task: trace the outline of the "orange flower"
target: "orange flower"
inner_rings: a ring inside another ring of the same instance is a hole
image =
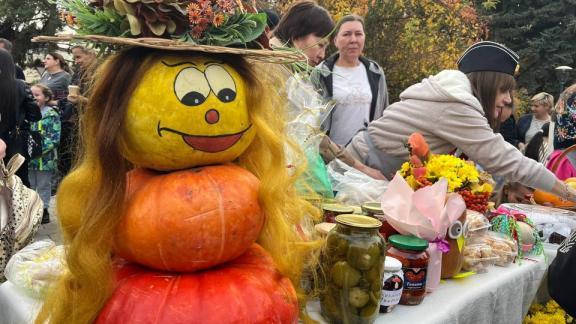
[[[420,158],[427,158],[429,153],[429,147],[422,134],[416,132],[411,134],[408,140],[408,144],[410,148],[411,152],[410,151],[411,155],[414,155]]]
[[[225,18],[223,14],[221,13],[217,13],[214,17],[212,23],[215,27],[219,27],[225,22]]]
[[[205,30],[205,28],[200,25],[196,25],[198,26],[193,27],[191,33],[192,31],[192,37],[195,38],[202,38],[203,34]]]
[[[192,12],[196,11],[200,11],[200,6],[196,3],[190,3],[187,7],[188,14],[190,14]]]
[[[213,16],[213,11],[211,7],[205,7],[203,11],[203,14],[204,18],[209,19],[207,20],[212,20]]]
[[[200,11],[191,11],[193,12],[189,12],[189,20],[191,24],[199,24],[201,20],[201,16]]]

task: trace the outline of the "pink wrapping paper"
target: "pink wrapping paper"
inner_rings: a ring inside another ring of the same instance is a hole
[[[386,217],[386,221],[400,233],[406,235],[414,235],[430,242],[440,239],[444,239],[449,226],[455,222],[467,208],[463,199],[459,194],[448,194],[448,181],[443,178],[432,185],[415,191],[411,188],[401,175],[397,173],[390,183],[381,200],[381,205]],[[430,257],[427,278],[427,289],[430,293],[439,285],[441,273],[442,253],[438,248],[436,243],[430,243],[428,250]]]

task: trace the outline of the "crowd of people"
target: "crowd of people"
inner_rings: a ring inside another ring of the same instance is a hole
[[[320,153],[326,162],[337,158],[374,178],[389,180],[409,157],[405,145],[409,134],[420,132],[429,144],[432,154],[462,154],[475,161],[485,170],[504,181],[517,192],[528,193],[531,187],[544,190],[571,201],[576,201],[576,191],[561,180],[575,175],[576,151],[562,154],[576,143],[576,84],[565,90],[554,104],[554,96],[543,91],[531,97],[531,112],[516,120],[514,116],[515,73],[520,59],[516,53],[501,44],[485,41],[474,44],[465,51],[457,62],[458,70],[444,70],[409,87],[400,94],[400,100],[392,103],[388,95],[385,72],[378,63],[364,56],[366,33],[362,17],[348,14],[335,23],[327,11],[313,1],[304,0],[294,3],[281,18],[272,11],[267,10],[271,48],[292,47],[302,50],[311,69],[310,82],[322,97],[335,103],[321,126],[326,136],[320,145]],[[6,144],[5,162],[18,152],[29,160],[17,173],[24,183],[37,190],[47,207],[60,178],[68,173],[73,164],[78,116],[89,100],[90,84],[97,61],[96,54],[84,46],[71,47],[75,65],[73,72],[62,54],[51,52],[44,57],[45,70],[38,83],[29,85],[24,82],[24,75],[9,53],[13,45],[6,39],[0,39],[0,137]],[[39,132],[43,139],[41,156],[30,158],[27,139],[30,132]],[[551,171],[546,166],[560,156],[565,159],[559,169]],[[526,203],[528,196],[515,194],[505,198]],[[331,41],[337,50],[326,58],[326,51]],[[45,208],[43,222],[49,222],[49,214]]]
[[[83,46],[75,46],[71,48],[75,65],[73,72],[63,55],[55,52],[46,53],[43,61],[44,71],[37,83],[27,84],[22,68],[15,63],[11,55],[12,44],[8,39],[0,38],[0,116],[0,138],[6,146],[4,160],[6,164],[16,154],[22,154],[26,159],[17,174],[25,185],[35,189],[39,194],[45,206],[42,223],[51,222],[48,208],[51,196],[57,188],[60,179],[70,171],[74,157],[78,112],[87,102],[88,85],[90,81],[89,75],[96,66],[97,58],[93,51]],[[39,134],[41,141],[41,153],[33,155],[30,142],[33,134]],[[69,89],[73,89],[74,93],[69,93]]]

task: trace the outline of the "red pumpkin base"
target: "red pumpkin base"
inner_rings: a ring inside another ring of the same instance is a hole
[[[171,324],[210,323],[296,323],[298,319],[298,305],[295,291],[289,279],[282,276],[276,269],[272,259],[264,249],[254,243],[242,256],[228,263],[208,270],[187,274],[168,273],[148,269],[124,262],[118,262],[117,268],[118,286],[96,320],[96,324],[124,324],[128,323],[151,324],[167,323]]]

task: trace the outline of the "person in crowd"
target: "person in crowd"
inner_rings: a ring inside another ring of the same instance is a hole
[[[326,48],[329,42],[327,36],[334,30],[334,23],[326,9],[318,5],[313,1],[304,0],[296,2],[292,5],[282,17],[278,25],[273,32],[273,37],[270,42],[272,47],[292,47],[302,50],[308,59],[309,66],[317,66],[325,57]]]
[[[14,62],[10,53],[4,49],[0,49],[0,138],[7,144],[6,155],[4,158],[5,164],[16,154],[21,154],[28,159],[28,142],[27,142],[29,127],[29,123],[40,120],[41,116],[40,110],[38,106],[35,102],[30,89],[24,81],[15,78],[15,67]],[[28,163],[26,158],[24,163],[18,170],[16,174],[26,186],[30,185],[28,177]]]
[[[74,58],[75,67],[73,75],[72,74],[71,84],[79,87],[79,94],[68,94],[68,101],[74,104],[78,103],[85,104],[88,102],[87,95],[92,76],[97,65],[97,56],[92,50],[80,45],[74,45],[71,50]]]
[[[8,40],[4,38],[0,38],[0,49],[4,49],[10,53],[12,53],[13,44]],[[26,81],[25,80],[25,75],[22,68],[18,65],[16,63],[15,68],[15,77],[18,79]]]
[[[514,116],[514,114],[513,113],[510,117],[501,124],[499,132],[503,137],[505,141],[511,144],[516,147],[518,146],[517,132],[516,125],[516,120]]]
[[[552,152],[551,147],[549,143],[549,130],[550,122],[544,124],[540,130],[535,134],[525,148],[525,154],[526,156],[543,164],[546,165],[548,158]]]
[[[6,144],[1,138],[0,140],[0,158],[3,159],[6,155],[6,148],[7,150]]]
[[[573,275],[576,273],[576,231],[573,231],[569,238],[565,239],[558,249],[557,254],[548,269],[548,290],[552,298],[572,317],[576,317],[576,300],[574,297],[574,293],[576,290],[576,276]]]
[[[553,142],[554,150],[550,155],[547,167],[553,170],[559,179],[566,179],[576,176],[576,150],[570,149],[573,145],[576,145],[576,83],[566,89],[561,93],[558,101],[554,109],[555,121],[555,125],[553,134],[554,138]]]
[[[575,144],[576,144],[576,84],[573,84],[562,92],[555,107],[555,118],[556,126],[554,130],[554,150],[565,149]]]
[[[273,32],[277,25],[278,25],[280,18],[278,14],[275,10],[267,8],[260,10],[260,12],[264,12],[266,14],[267,18],[267,25],[268,29],[266,35],[270,40],[273,36]]]
[[[42,224],[50,223],[48,208],[51,196],[51,180],[57,168],[57,147],[60,141],[60,134],[61,128],[60,117],[55,108],[48,105],[51,100],[53,95],[50,89],[46,85],[38,84],[31,87],[32,93],[41,111],[42,116],[41,120],[31,125],[32,130],[40,132],[42,139],[42,155],[30,161],[29,166],[29,176],[31,188],[37,191],[44,204]]]
[[[519,119],[516,127],[518,134],[517,136],[518,140],[518,148],[524,152],[526,146],[535,134],[539,132],[544,124],[550,122],[550,114],[551,110],[554,106],[554,100],[553,96],[545,92],[541,92],[531,98],[531,107],[532,113],[524,115]]]
[[[458,149],[488,172],[496,176],[501,176],[528,187],[541,189],[572,201],[576,201],[576,190],[569,187],[541,164],[525,156],[494,131],[499,129],[500,123],[508,118],[513,111],[505,107],[512,102],[511,92],[516,86],[514,75],[519,58],[515,52],[498,43],[483,41],[470,46],[458,60],[458,70],[445,70],[410,87],[401,94],[401,100],[388,107],[380,118],[369,124],[366,130],[356,135],[347,147],[348,152],[369,166],[380,170],[386,176],[391,178],[404,162],[408,160],[408,152],[405,146],[407,138],[414,132],[421,133],[429,145],[432,153],[441,154],[452,154]]]
[[[60,178],[66,175],[70,170],[75,157],[75,152],[74,148],[77,141],[77,129],[78,113],[83,107],[87,105],[90,87],[95,70],[98,64],[98,60],[96,54],[90,49],[80,45],[74,45],[71,50],[74,58],[75,66],[71,84],[78,87],[78,93],[68,93],[67,100],[60,100],[58,103],[61,121],[61,132],[60,143],[58,147],[58,172],[54,178],[54,189]]]
[[[45,56],[44,62],[45,71],[39,83],[47,86],[51,90],[54,95],[54,99],[55,101],[66,98],[68,94],[68,89],[71,79],[70,70],[63,56],[57,53],[50,53]]]
[[[336,105],[322,126],[332,141],[339,145],[346,145],[358,131],[366,127],[370,121],[380,118],[389,101],[385,75],[381,67],[375,62],[362,56],[365,41],[364,24],[363,18],[355,15],[343,16],[337,24],[335,30],[334,43],[339,51],[327,59],[317,67],[315,81],[318,89],[322,89],[325,97],[336,101]]]

